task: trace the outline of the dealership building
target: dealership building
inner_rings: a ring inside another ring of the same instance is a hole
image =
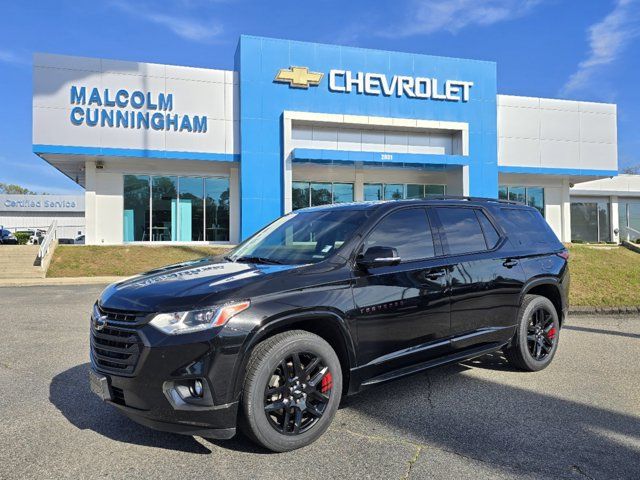
[[[34,56],[33,152],[85,188],[86,243],[91,244],[118,244],[126,242],[238,242],[285,212],[312,205],[355,201],[429,197],[446,194],[506,198],[525,202],[539,209],[560,239],[571,241],[572,231],[590,241],[618,241],[622,221],[631,222],[640,203],[640,186],[632,177],[623,196],[619,194],[616,105],[610,104],[503,95],[497,93],[497,65],[493,62],[384,51],[247,36],[241,36],[235,54],[233,71],[43,54]],[[616,183],[582,191],[579,200],[572,202],[575,190],[592,181]],[[624,202],[625,218],[618,209],[618,201]],[[607,221],[601,219],[605,202]]]

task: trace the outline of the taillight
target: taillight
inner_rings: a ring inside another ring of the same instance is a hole
[[[558,255],[558,256],[568,261],[570,256],[570,252],[566,249],[556,254]]]

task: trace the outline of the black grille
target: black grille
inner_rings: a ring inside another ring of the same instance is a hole
[[[140,314],[129,312],[116,311],[97,308],[94,313],[91,325],[91,353],[97,369],[104,372],[122,375],[132,375],[135,370],[143,345],[137,330],[138,322],[142,319]],[[96,321],[96,313],[101,317],[100,321]],[[103,321],[106,315],[106,323]]]
[[[101,307],[97,307],[99,313],[108,317],[108,319],[114,321],[119,322],[134,323],[138,321],[144,314],[136,312],[130,312],[118,310],[108,309]]]

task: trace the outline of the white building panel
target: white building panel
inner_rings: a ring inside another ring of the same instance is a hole
[[[611,144],[615,144],[617,139],[617,131],[616,116],[612,114],[595,113],[587,112],[580,112],[580,129],[582,137],[587,142]]]
[[[577,110],[575,111],[553,110],[549,109],[540,111],[541,116],[540,131],[540,138],[547,140],[558,140],[572,142],[576,143],[580,141],[580,114]]]
[[[134,62],[53,55],[35,54],[34,59],[33,142],[37,145],[57,145],[101,148],[159,150],[175,150],[197,153],[239,153],[236,131],[227,134],[225,122],[233,122],[239,119],[238,78],[232,71],[215,70]],[[173,125],[156,128],[116,125],[115,115],[117,111],[132,113],[178,115],[179,121],[186,116],[190,117],[192,126],[195,116],[207,119],[207,132],[197,132],[178,126],[177,131]],[[72,121],[72,110],[76,107],[114,111],[114,125],[90,125],[84,120],[77,126]],[[151,100],[151,106],[146,100],[141,108],[134,107],[130,101],[133,92],[141,92]],[[127,91],[129,102],[126,106],[113,104],[119,90]],[[158,99],[160,94],[172,97],[171,108],[160,109]],[[72,101],[72,86],[78,91],[84,87],[83,101]],[[89,101],[94,88],[100,95],[99,104]],[[109,92],[108,105],[105,90]]]
[[[498,139],[498,158],[501,159],[499,165],[514,166],[518,166],[539,167],[540,162],[539,139],[534,139],[502,137]]]
[[[616,109],[615,105],[552,99],[539,99],[498,95],[498,165],[507,166],[557,168],[580,170],[617,170],[617,156]]]
[[[573,168],[580,163],[580,142],[561,140],[540,140],[540,166],[546,168]]]

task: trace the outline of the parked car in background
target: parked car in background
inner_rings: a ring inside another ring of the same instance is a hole
[[[18,244],[18,240],[14,234],[10,231],[1,227],[0,228],[0,244],[7,245],[16,245]]]
[[[91,389],[102,398],[139,423],[162,430],[214,438],[231,438],[239,425],[256,443],[275,451],[288,451],[310,444],[328,429],[343,395],[447,363],[457,362],[500,350],[514,368],[535,372],[548,366],[555,355],[568,306],[568,252],[536,209],[512,202],[470,198],[341,204],[298,210],[274,221],[226,255],[161,268],[106,287],[93,308],[90,331]]]
[[[79,235],[75,238],[73,243],[77,245],[84,245],[85,243],[85,235],[83,234],[81,235]]]
[[[30,245],[39,245],[41,242],[46,232],[44,230],[38,229],[25,230],[31,234],[27,243]]]

